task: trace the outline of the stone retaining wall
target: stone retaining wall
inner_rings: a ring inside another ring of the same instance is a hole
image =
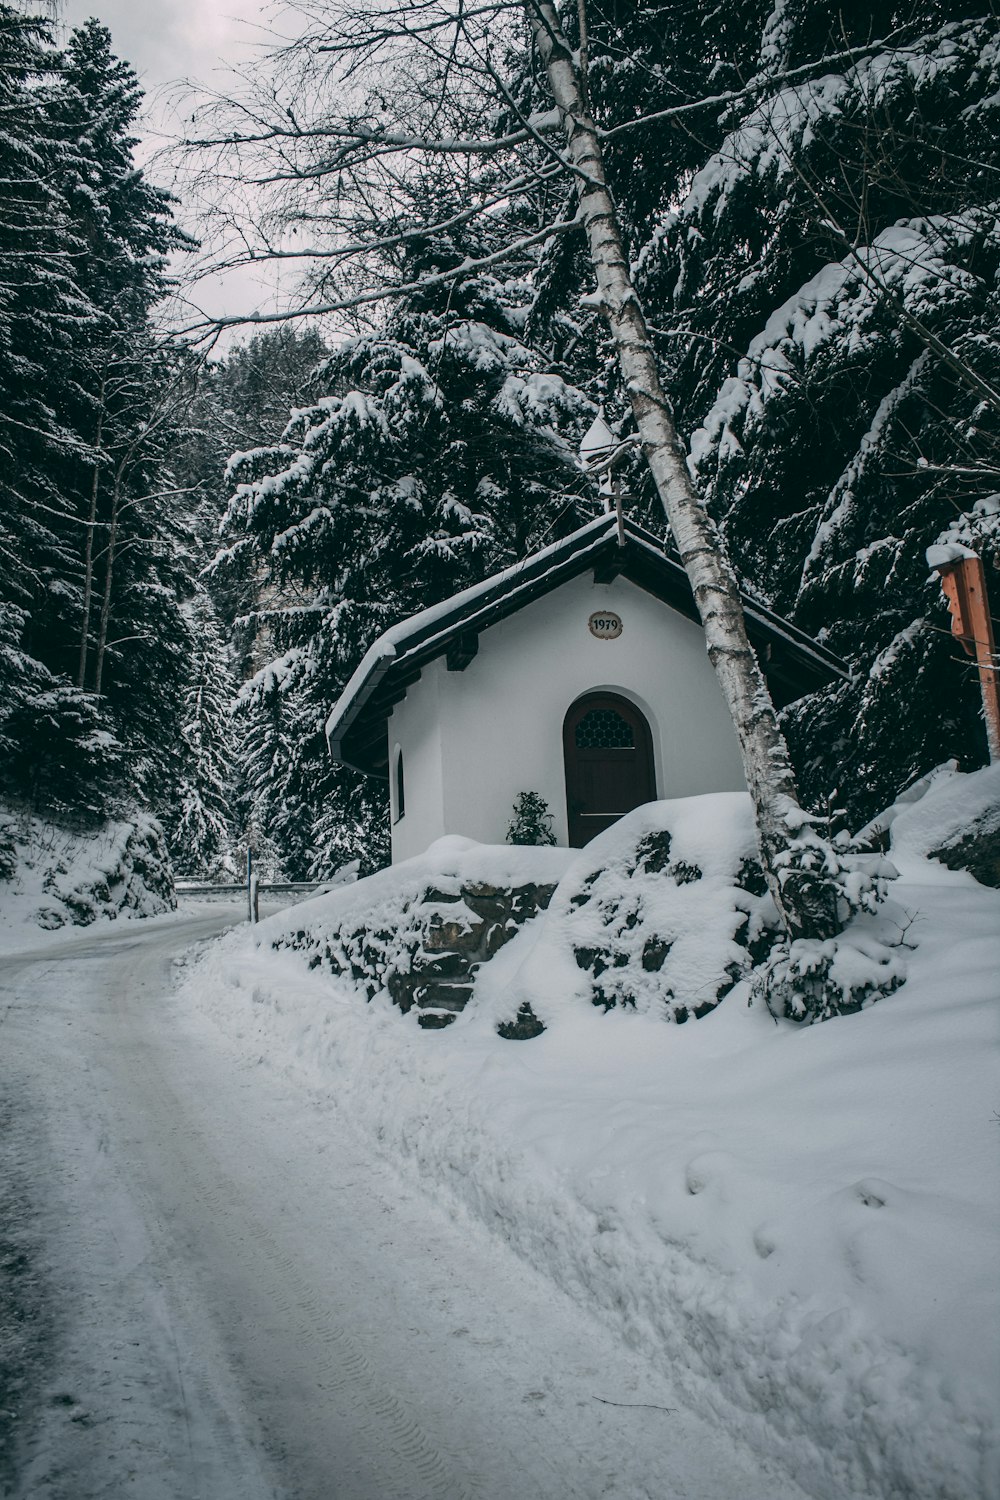
[[[477,967],[490,959],[528,921],[549,905],[556,885],[530,883],[511,888],[480,882],[462,884],[452,891],[431,887],[401,908],[399,925],[391,930],[344,926],[322,939],[302,930],[293,936],[291,947],[312,952],[310,967],[324,966],[337,975],[346,975],[365,988],[370,998],[383,989],[404,1013],[416,1008],[420,1026],[431,1029],[449,1025],[470,999]]]

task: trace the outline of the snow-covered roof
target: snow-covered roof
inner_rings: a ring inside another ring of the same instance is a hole
[[[428,663],[449,652],[470,659],[475,649],[468,644],[483,630],[592,567],[625,577],[694,621],[699,619],[686,572],[678,559],[669,555],[657,538],[631,520],[624,520],[624,545],[620,545],[616,515],[604,513],[561,540],[481,582],[394,625],[375,641],[346,685],[327,720],[326,733],[333,758],[369,774],[386,775],[387,758],[386,722],[392,709]],[[777,702],[785,703],[848,672],[841,661],[806,634],[747,597],[742,600],[749,633]]]

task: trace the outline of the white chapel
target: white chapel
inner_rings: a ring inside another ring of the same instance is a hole
[[[625,812],[649,800],[744,788],[737,739],[705,647],[687,575],[656,538],[635,524],[607,513],[522,562],[391,628],[370,649],[331,713],[326,730],[333,758],[388,782],[394,863],[417,854],[446,833],[502,844],[520,791],[538,792],[549,805],[558,844],[580,847]],[[744,600],[748,632],[779,706],[847,672],[842,663],[808,636],[750,600]]]

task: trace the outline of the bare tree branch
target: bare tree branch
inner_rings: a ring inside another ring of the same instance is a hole
[[[379,287],[321,304],[303,306],[273,313],[257,313],[202,320],[189,326],[181,332],[187,336],[204,333],[217,333],[225,328],[286,322],[297,319],[322,317],[370,304],[389,301],[436,286],[453,284],[474,273],[511,260],[523,251],[559,235],[581,227],[579,219],[575,218],[553,222],[537,233],[523,237],[486,256],[466,259],[447,271],[428,274],[406,282],[387,282]]]

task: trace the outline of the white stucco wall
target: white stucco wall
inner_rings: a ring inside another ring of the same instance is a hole
[[[396,744],[403,747],[407,813],[393,828],[393,861],[416,855],[445,832],[492,843],[504,842],[517,792],[538,791],[553,810],[556,839],[565,845],[568,836],[562,729],[568,707],[583,694],[600,690],[614,691],[635,702],[648,719],[653,741],[658,797],[675,797],[720,790],[741,790],[744,784],[735,733],[706,653],[701,629],[622,577],[609,585],[594,585],[590,573],[566,584],[481,634],[478,654],[464,672],[449,672],[442,658],[428,666],[389,720],[390,768]],[[612,610],[623,619],[622,636],[609,642],[592,636],[587,619],[596,610]]]
[[[392,832],[392,857],[394,862],[423,851],[435,840],[454,830],[446,829],[444,823],[442,721],[439,705],[439,676],[434,670],[423,674],[390,716],[388,730]],[[395,791],[396,748],[402,750],[406,814],[398,820]]]

